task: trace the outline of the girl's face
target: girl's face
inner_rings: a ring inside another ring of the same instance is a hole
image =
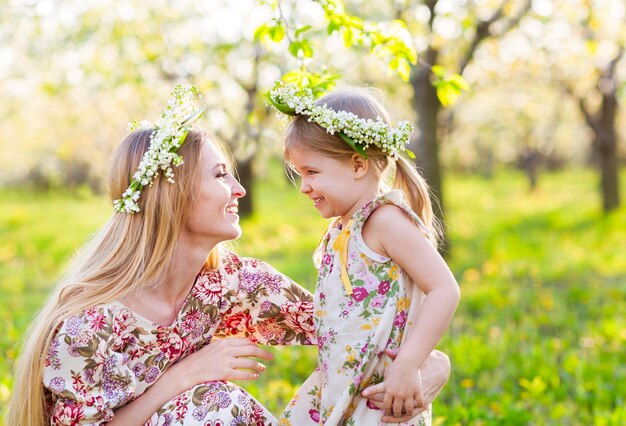
[[[296,172],[301,178],[300,191],[312,200],[322,217],[327,218],[336,217],[349,218],[359,205],[360,192],[356,179],[351,159],[340,159],[331,157],[306,149],[295,146],[289,149],[289,158]]]
[[[245,190],[229,171],[223,156],[211,142],[204,142],[201,149],[201,178],[199,192],[196,204],[193,209],[186,227],[187,234],[211,238],[214,244],[224,241],[238,238],[241,234],[238,212],[238,199],[245,195]]]

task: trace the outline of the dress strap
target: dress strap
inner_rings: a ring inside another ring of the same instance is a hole
[[[348,248],[348,244],[350,237],[350,232],[353,220],[351,219],[336,237],[333,243],[333,250],[339,253],[339,256],[341,265],[340,278],[348,295],[352,295],[353,292],[352,287],[347,270]]]

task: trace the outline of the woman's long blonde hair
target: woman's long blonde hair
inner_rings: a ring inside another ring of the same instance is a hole
[[[397,161],[390,161],[390,158],[374,145],[370,145],[367,150],[368,158],[383,183],[388,174],[393,173],[393,180],[392,187],[403,191],[411,208],[420,218],[431,232],[429,239],[436,247],[441,234],[441,227],[433,212],[427,184],[412,162],[400,156]],[[321,126],[309,121],[307,116],[297,115],[287,128],[284,149],[284,157],[289,163],[289,149],[296,146],[331,157],[349,159],[356,152],[338,136],[329,134]],[[361,118],[375,120],[379,117],[389,124],[389,115],[386,109],[366,89],[350,88],[335,91],[322,97],[316,101],[316,105],[323,105],[335,111],[346,111],[355,114]],[[389,167],[391,163],[395,163],[393,167]]]
[[[141,213],[114,213],[90,242],[85,245],[73,262],[69,270],[43,308],[32,321],[16,368],[13,388],[6,425],[42,426],[48,423],[43,378],[43,368],[52,336],[65,318],[93,306],[117,300],[142,288],[160,281],[164,277],[165,267],[173,256],[177,240],[185,225],[195,202],[200,176],[200,156],[202,144],[214,142],[208,134],[199,130],[190,130],[178,152],[184,159],[184,164],[174,170],[176,183],[172,184],[160,178],[155,179],[152,186],[143,188],[139,202]],[[119,199],[129,184],[129,178],[137,168],[150,142],[151,130],[139,130],[130,134],[123,142],[113,156],[109,184],[111,200]],[[217,250],[213,249],[207,261],[213,268],[217,263]]]

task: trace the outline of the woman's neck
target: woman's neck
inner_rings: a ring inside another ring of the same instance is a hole
[[[155,290],[167,300],[171,302],[175,302],[185,298],[193,285],[197,275],[205,263],[210,252],[217,243],[212,243],[203,238],[202,239],[183,233],[178,240],[174,254],[165,271],[163,282],[155,284]]]
[[[167,263],[162,280],[146,287],[137,294],[124,298],[123,303],[138,314],[154,323],[162,325],[171,325],[177,317],[195,282],[196,276],[205,263],[211,250],[216,245],[204,240],[200,241],[196,238],[191,238],[183,233],[177,242],[175,251],[172,257]]]

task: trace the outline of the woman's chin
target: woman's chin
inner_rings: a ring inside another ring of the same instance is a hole
[[[241,227],[240,227],[238,223],[237,226],[234,228],[229,240],[233,240],[237,239],[241,237],[242,233]]]

